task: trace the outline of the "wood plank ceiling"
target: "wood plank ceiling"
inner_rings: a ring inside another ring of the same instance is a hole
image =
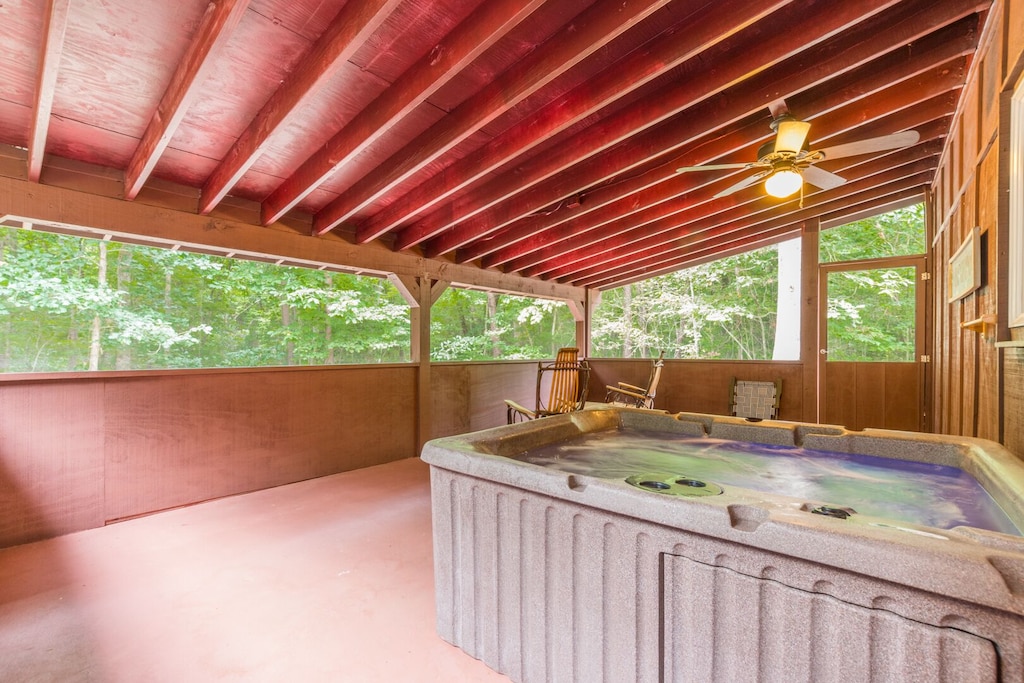
[[[228,195],[258,204],[263,225],[283,219],[306,226],[311,240],[341,238],[529,277],[604,289],[792,237],[810,220],[830,221],[919,200],[932,179],[990,3],[984,0],[255,0],[5,0],[0,7],[0,143],[25,148],[25,178],[47,183],[47,166],[60,157],[117,170],[128,201],[156,178],[197,189],[196,213],[215,213]],[[782,98],[794,117],[809,122],[812,150],[914,129],[920,142],[895,150],[825,160],[816,165],[848,180],[832,190],[806,185],[803,200],[767,198],[761,183],[715,197],[753,171],[734,168],[678,173],[679,166],[754,162],[760,145],[774,138],[770,109]]]

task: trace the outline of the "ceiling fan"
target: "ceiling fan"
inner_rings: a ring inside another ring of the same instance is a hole
[[[810,123],[798,120],[790,114],[784,102],[780,100],[769,107],[773,117],[770,128],[777,133],[775,138],[759,147],[756,162],[727,164],[709,164],[677,168],[677,172],[737,169],[753,169],[755,173],[716,194],[715,198],[724,197],[765,179],[765,191],[775,198],[786,198],[801,190],[801,201],[804,181],[824,190],[832,189],[845,183],[847,179],[813,165],[821,161],[897,149],[915,144],[919,139],[919,134],[914,130],[832,146],[818,150],[810,150],[807,145]]]

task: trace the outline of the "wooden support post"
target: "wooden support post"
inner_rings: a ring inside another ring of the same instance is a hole
[[[801,349],[800,358],[803,365],[803,422],[820,422],[824,415],[820,410],[823,405],[823,383],[824,377],[819,375],[819,368],[823,368],[819,351],[819,244],[820,224],[818,219],[805,221],[801,234],[801,281],[802,297],[801,314]]]
[[[575,329],[576,345],[580,350],[581,357],[588,358],[590,354],[592,309],[600,300],[601,291],[588,288],[584,290],[582,299],[570,299],[566,300],[567,305],[575,320]]]
[[[417,439],[416,449],[418,454],[432,435],[431,414],[432,393],[430,355],[430,309],[448,287],[449,283],[442,281],[432,281],[428,275],[413,277],[394,274],[390,274],[389,279],[402,295],[410,307],[411,342],[410,357],[412,362],[418,364],[417,385]]]

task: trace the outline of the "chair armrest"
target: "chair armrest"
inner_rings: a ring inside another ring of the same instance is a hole
[[[633,397],[637,399],[645,399],[646,395],[645,394],[627,390],[620,387],[612,387],[606,385],[609,394],[611,393],[615,393],[627,395]]]
[[[628,390],[641,393],[642,394],[646,394],[646,389],[642,387],[637,386],[622,382],[618,382],[619,387]]]
[[[508,418],[509,425],[513,422],[513,413],[518,413],[531,420],[537,417],[536,412],[525,407],[512,400],[504,399],[507,406]]]

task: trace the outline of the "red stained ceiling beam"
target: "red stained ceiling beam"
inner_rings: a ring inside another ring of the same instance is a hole
[[[626,274],[610,275],[605,279],[590,285],[596,289],[604,290],[647,279],[775,244],[792,238],[811,221],[842,220],[842,216],[853,216],[866,213],[874,215],[910,205],[916,200],[923,201],[926,185],[909,185],[904,189],[882,188],[843,200],[843,208],[820,216],[795,220],[790,218],[785,225],[767,230],[756,235],[746,236],[690,252],[685,255],[672,258],[658,264],[650,264],[641,270]]]
[[[678,261],[673,261],[641,274],[634,274],[608,280],[593,288],[604,290],[622,286],[743,253],[773,245],[793,238],[808,225],[819,219],[810,219],[767,232],[746,242],[740,241],[729,247],[711,248],[695,252]],[[918,186],[903,190],[850,207],[864,214],[876,215],[901,208],[924,201],[925,187]],[[839,216],[838,213],[819,217],[822,221],[828,216]]]
[[[675,168],[714,161],[746,144],[753,150],[771,131],[759,123],[745,130],[752,131],[745,144],[738,131],[705,143],[668,163],[656,158],[651,170],[581,194],[582,205],[571,211],[556,211],[553,215],[528,216],[497,233],[490,239],[478,241],[461,250],[456,260],[461,263],[483,257],[484,267],[494,267],[521,257],[554,242],[583,232],[587,214],[601,211],[589,220],[597,224],[646,208],[647,201],[630,195],[676,177]],[[963,81],[962,62],[950,65],[948,70],[939,65],[957,56],[972,53],[976,34],[966,30],[961,35],[951,34],[944,30],[857,69],[841,88],[832,80],[813,90],[828,89],[825,95],[817,97],[811,92],[791,98],[790,106],[804,121],[835,108],[838,101],[843,107],[869,94],[850,115],[862,115],[862,121],[878,118],[878,107],[893,109],[901,106],[899,99],[873,94],[897,83],[903,106],[942,91],[944,83],[954,88],[957,78]],[[911,127],[941,116],[936,113],[923,118],[918,117],[905,125]],[[976,26],[976,16],[962,22],[964,26]],[[576,229],[560,227],[553,232],[548,229],[570,222]],[[816,122],[811,134],[820,128]],[[749,156],[735,161],[750,161]],[[876,133],[880,135],[903,129]]]
[[[146,182],[198,94],[201,86],[207,75],[214,59],[226,43],[249,5],[249,0],[211,0],[207,6],[198,28],[182,60],[175,71],[125,171],[124,188],[125,199],[134,199]]]
[[[70,0],[52,0],[46,5],[44,21],[41,50],[36,81],[35,99],[28,145],[28,178],[33,182],[38,182],[40,178],[55,90],[59,64],[64,44]]]
[[[561,211],[558,217],[546,216],[531,217],[517,222],[491,240],[482,240],[460,251],[456,260],[461,263],[484,255],[482,266],[493,267],[509,263],[509,270],[519,270],[552,257],[553,244],[566,239],[574,239],[612,221],[631,214],[649,211],[652,207],[712,182],[715,176],[676,173],[675,168],[710,162],[727,163],[750,161],[757,144],[766,139],[771,130],[760,121],[743,129],[703,144],[668,163],[659,161],[653,170],[589,192],[581,197],[582,205],[574,211]],[[962,58],[955,64],[947,64],[916,74],[918,65],[932,66],[955,50],[956,41],[944,41],[936,51],[916,51],[908,61],[902,50],[884,59],[909,67],[910,74],[895,74],[872,61],[868,80],[882,76],[890,87],[877,92],[867,87],[860,72],[843,87],[832,85],[836,92],[847,95],[846,108],[813,123],[812,136],[816,148],[824,138],[819,131],[837,134],[962,85],[966,68]],[[877,130],[871,128],[871,135],[883,135],[914,127],[948,113],[935,111],[937,101],[927,109],[912,107],[915,111]],[[799,113],[802,120],[813,120],[819,111],[830,109],[831,96],[814,101],[801,96],[791,108]],[[743,155],[723,158],[735,150],[743,150]],[[538,252],[547,252],[532,259],[527,257]],[[858,100],[865,93],[874,93]]]
[[[660,154],[683,145],[713,129],[763,108],[767,99],[759,92],[751,94],[721,113],[721,100],[712,96],[747,78],[751,80],[730,90],[730,94],[754,90],[754,84],[767,84],[766,74],[776,73],[770,66],[802,59],[797,55],[809,46],[826,41],[834,34],[895,3],[885,0],[843,5],[843,12],[826,11],[820,0],[806,0],[789,6],[765,20],[772,26],[756,25],[684,65],[673,83],[597,123],[570,139],[559,142],[557,154],[538,154],[421,219],[403,231],[443,233],[426,244],[423,252],[429,257],[439,256],[490,234],[523,217],[568,198],[581,189],[601,183]],[[683,125],[657,126],[683,111],[692,112]],[[622,154],[600,154],[618,144]],[[807,72],[809,64],[801,64],[794,76]],[[757,49],[748,49],[751,41],[757,41]],[[776,25],[788,27],[786,31],[775,30]],[[707,70],[708,63],[715,64],[715,70]],[[822,48],[820,44],[813,49],[817,55]]]
[[[209,213],[227,194],[259,158],[271,137],[285,122],[292,113],[302,106],[320,89],[384,22],[401,0],[348,0],[331,24],[268,100],[208,178],[202,190],[198,211],[203,214]]]
[[[864,197],[883,196],[889,192],[911,186],[925,185],[930,182],[937,164],[937,155],[866,177],[854,180],[839,188],[807,197],[804,209],[799,209],[795,199],[779,204],[767,198],[763,200],[764,205],[775,203],[775,209],[744,220],[742,213],[728,223],[722,223],[718,217],[679,226],[674,232],[662,234],[650,239],[636,239],[626,247],[614,253],[607,253],[588,262],[558,280],[575,283],[579,286],[590,286],[595,282],[632,270],[640,269],[675,255],[683,255],[701,245],[738,239],[819,215],[835,211],[848,204],[865,201]],[[862,198],[850,199],[860,194]]]
[[[351,217],[521,101],[670,2],[670,0],[645,0],[623,4],[620,0],[599,0],[551,39],[492,82],[353,185],[318,213],[314,219],[314,234],[322,235]],[[291,193],[296,191],[309,192],[309,187],[294,187],[286,194],[281,188],[270,196],[264,206],[264,218],[280,213],[280,207],[289,203]],[[316,170],[310,177],[326,177],[336,166]],[[291,186],[291,179],[284,184]]]
[[[601,264],[618,261],[632,254],[659,247],[699,233],[715,236],[741,225],[770,220],[781,211],[795,207],[795,200],[780,201],[766,196],[761,186],[753,186],[734,194],[630,230],[585,248],[576,250],[566,263],[555,268],[550,264],[535,269],[545,272],[545,279],[558,279],[571,276],[584,268],[594,269]],[[813,192],[805,197],[805,206],[810,208],[853,192],[874,187],[889,180],[918,172],[923,169],[906,170],[908,164],[932,163],[930,156],[936,153],[934,147],[927,145],[907,149],[846,168],[844,174],[850,182],[834,190]]]
[[[348,163],[388,132],[390,128],[409,114],[543,4],[544,0],[488,0],[463,21],[437,46],[406,71],[389,87],[361,111],[270,195],[263,205],[262,221],[267,224],[274,222],[324,182],[339,168]]]
[[[592,244],[603,242],[620,234],[671,216],[710,203],[715,207],[701,210],[723,210],[740,202],[738,194],[715,200],[714,195],[732,184],[738,178],[735,174],[725,177],[714,175],[695,181],[689,180],[690,174],[681,174],[651,190],[664,192],[663,196],[630,198],[620,203],[635,202],[643,208],[620,215],[610,215],[610,219],[590,230],[590,215],[582,217],[579,225],[574,221],[549,232],[547,246],[508,262],[505,271],[522,271],[524,275],[536,276],[572,262],[577,255]],[[830,134],[820,139],[830,145],[854,141],[914,129],[921,135],[921,142],[937,139],[946,135],[948,128],[948,116],[956,109],[958,92],[949,92],[881,118],[874,122],[851,129],[848,121],[835,121],[836,114],[823,118],[815,128],[838,132],[851,131],[841,135]],[[849,160],[839,160],[839,167],[834,161],[820,164],[822,168],[836,172],[851,165]],[[557,243],[572,239],[575,249],[568,253]],[[856,105],[848,113],[856,116],[861,110]]]
[[[403,222],[474,182],[616,100],[636,90],[655,78],[759,20],[793,0],[745,0],[735,3],[710,3],[685,19],[689,28],[684,32],[672,31],[666,32],[623,60],[582,84],[439,173],[369,219],[357,231],[357,243],[365,243],[397,227]],[[395,243],[395,250],[406,249],[434,236],[435,232],[403,229]]]
[[[900,46],[924,36],[938,26],[944,26],[975,13],[980,5],[988,6],[987,0],[944,0],[928,6],[900,5],[857,26],[837,39],[801,53],[804,40],[811,42],[825,24],[838,30],[853,21],[833,4],[822,14],[814,14],[779,33],[783,55],[800,52],[795,56],[727,91],[728,97],[716,98],[689,110],[691,104],[704,98],[706,92],[718,90],[736,79],[722,83],[705,79],[681,80],[679,84],[599,123],[559,147],[558,155],[539,155],[416,223],[454,224],[466,220],[428,243],[423,252],[432,258],[458,248],[530,214],[608,180],[670,150],[679,148],[702,134],[753,114],[770,102],[821,83],[860,66]],[[647,134],[630,136],[685,109],[689,112],[680,126],[658,126]],[[614,155],[606,154],[590,159],[595,153],[630,137],[629,145],[619,145]],[[770,59],[773,54],[767,41],[752,52]],[[532,187],[574,164],[578,165],[539,187]],[[856,7],[863,14],[866,3],[848,3],[841,8]],[[713,72],[716,79],[729,71],[724,64]],[[474,218],[475,214],[495,204],[494,209]]]
[[[676,235],[682,226],[695,225],[703,229],[710,229],[717,226],[748,222],[760,214],[777,210],[778,202],[767,198],[759,185],[715,200],[712,194],[731,185],[735,178],[726,178],[694,197],[694,204],[679,211],[644,223],[623,223],[600,230],[603,239],[596,239],[567,252],[564,247],[550,250],[551,257],[540,263],[523,269],[522,276],[554,278],[566,277],[581,268],[580,263],[594,264],[614,259],[641,237],[649,244],[657,244],[659,235]],[[924,144],[858,163],[855,159],[820,164],[821,167],[853,180],[883,173],[891,167],[932,156],[941,151],[942,139],[940,135],[930,135]],[[818,191],[807,197],[812,204],[820,200]],[[941,121],[943,136],[948,128],[948,119]]]

